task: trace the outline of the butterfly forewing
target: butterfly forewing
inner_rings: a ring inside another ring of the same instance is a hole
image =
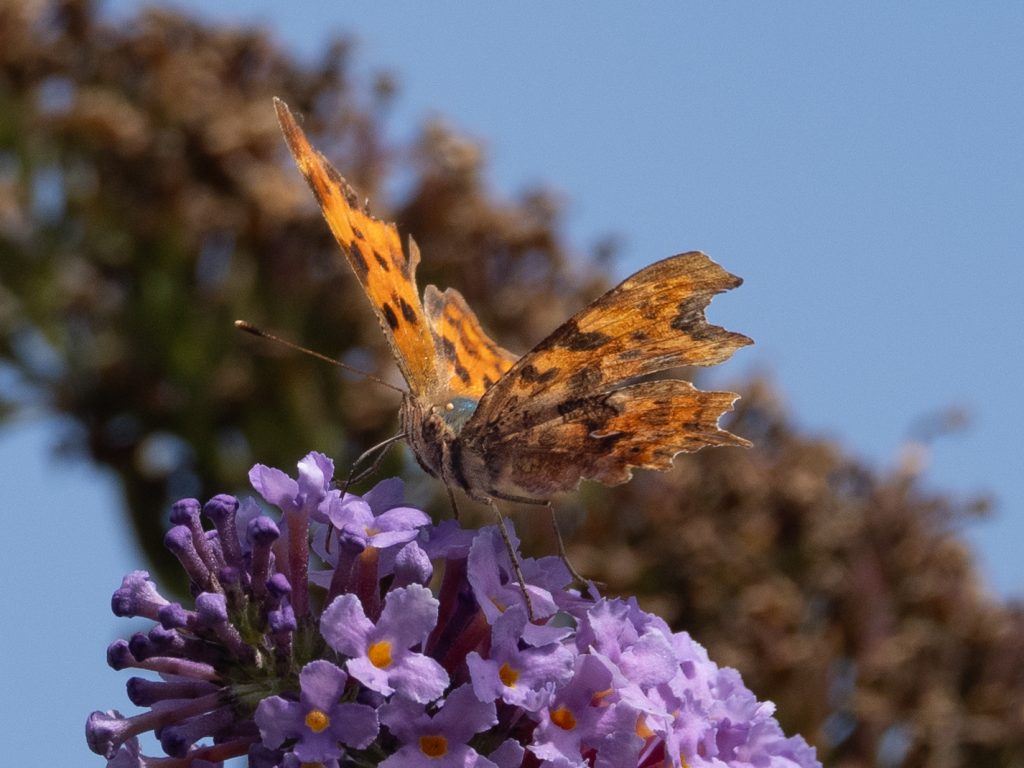
[[[703,313],[713,296],[742,284],[741,279],[725,271],[703,253],[691,252],[664,259],[641,270],[573,316],[521,358],[480,406],[490,415],[505,410],[510,400],[539,397],[553,406],[575,394],[606,390],[627,380],[681,366],[709,366],[725,361],[739,348],[753,342],[747,337],[707,323]]]
[[[414,246],[403,252],[398,232],[394,225],[375,219],[359,206],[355,193],[329,162],[312,147],[288,108],[282,101],[274,100],[277,114],[292,155],[312,190],[333,233],[378,317],[401,371],[414,395],[424,397],[443,388],[437,350],[418,293],[414,275],[420,256]]]

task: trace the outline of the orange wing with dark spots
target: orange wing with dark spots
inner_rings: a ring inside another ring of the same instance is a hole
[[[443,292],[429,284],[424,293],[425,308],[428,319],[435,334],[435,342],[445,366],[448,393],[478,399],[518,360],[518,356],[499,346],[484,332],[476,316],[458,291],[450,287]]]
[[[287,106],[275,98],[275,108],[291,153],[317,199],[325,218],[376,313],[402,373],[414,396],[423,397],[437,392],[445,384],[433,335],[420,300],[414,274],[420,257],[412,242],[408,251],[403,251],[397,229],[394,225],[375,219],[359,205],[356,194],[329,162],[312,147]]]
[[[477,476],[494,496],[546,499],[556,492],[574,490],[584,477],[611,486],[630,481],[633,468],[668,470],[679,452],[693,452],[705,447],[728,445],[749,447],[751,443],[718,427],[719,416],[730,410],[738,396],[734,393],[701,391],[680,378],[642,382],[566,401],[548,413],[549,418],[510,431],[484,430],[478,441],[463,448],[463,455],[503,456],[502,462],[481,462]]]
[[[640,377],[681,366],[720,364],[738,349],[753,342],[747,337],[707,323],[703,311],[715,295],[742,283],[702,253],[692,252],[671,257],[644,268],[582,310],[524,355],[484,396],[460,434],[464,471],[494,495],[546,498],[555,492],[573,489],[583,477],[611,485],[629,480],[631,467],[667,469],[674,454],[710,445],[750,445],[747,441],[718,428],[718,417],[730,410],[737,395],[729,392],[704,392],[679,379],[636,383]],[[474,459],[502,455],[501,464]]]
[[[714,295],[739,286],[743,280],[727,272],[703,253],[691,252],[667,258],[641,270],[576,314],[523,356],[499,388],[487,396],[486,407],[503,411],[502,402],[511,397],[560,401],[578,394],[606,389],[628,380],[680,366],[711,366],[725,361],[739,348],[753,343],[748,337],[709,324],[703,314]]]
[[[395,226],[372,218],[337,171],[312,148],[285,104],[274,101],[288,145],[379,319],[412,395],[403,401],[402,424],[420,464],[446,482],[457,484],[478,500],[547,501],[554,493],[574,489],[584,477],[612,485],[629,480],[633,468],[669,469],[676,454],[714,445],[750,445],[747,441],[719,428],[718,421],[738,396],[730,392],[705,392],[680,379],[645,381],[644,377],[679,366],[718,364],[752,340],[708,323],[703,312],[713,297],[742,283],[700,252],[673,256],[639,271],[563,324],[521,359],[491,341],[458,290],[427,287],[422,303],[414,280],[420,253],[411,238],[404,253]],[[470,415],[451,401],[459,396],[478,402]],[[448,409],[434,408],[447,401]]]

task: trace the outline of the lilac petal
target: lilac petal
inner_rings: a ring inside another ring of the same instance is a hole
[[[538,758],[543,761],[544,768],[590,768],[589,764],[578,756],[579,748],[578,741],[563,739],[537,742],[529,745],[529,750]],[[556,728],[552,732],[558,735],[561,730]]]
[[[566,705],[574,710],[583,708],[588,706],[596,692],[606,690],[612,685],[613,675],[607,666],[600,660],[591,655],[581,655],[576,658],[574,678],[559,692],[559,699]]]
[[[374,519],[373,526],[380,531],[416,530],[429,524],[431,520],[429,516],[421,510],[410,507],[397,507],[377,515]]]
[[[470,673],[471,683],[475,694],[480,702],[492,702],[502,697],[505,691],[505,686],[500,677],[500,664],[493,660],[485,660],[478,652],[474,651],[469,653],[466,659],[466,663]]]
[[[488,620],[493,623],[502,612],[511,607],[524,605],[522,589],[518,583],[513,582],[512,571],[505,546],[496,527],[492,526],[480,530],[474,540],[469,552],[467,576],[476,597]],[[550,592],[527,581],[526,589],[529,594],[534,616],[543,618],[554,614],[557,607]],[[518,541],[511,532],[510,539],[515,547]],[[524,569],[529,566],[529,561],[525,561]]]
[[[569,648],[558,645],[547,647],[526,649],[518,654],[519,662],[521,666],[520,686],[529,687],[535,687],[550,682],[563,686],[572,676],[575,656]]]
[[[617,661],[619,667],[630,681],[645,688],[667,682],[673,678],[679,668],[679,662],[669,641],[659,633],[648,633],[643,636],[633,645],[624,652]]]
[[[379,732],[379,724],[377,712],[374,708],[364,704],[348,703],[335,705],[331,713],[332,724],[331,729],[336,738],[348,746],[359,749],[369,746],[376,738]]]
[[[482,597],[488,598],[503,589],[498,566],[498,558],[494,542],[496,535],[493,527],[481,529],[473,540],[468,557],[468,578],[478,596],[478,601],[483,605]]]
[[[332,500],[328,508],[328,519],[335,528],[342,529],[352,525],[360,530],[373,525],[374,517],[369,505],[364,499],[347,493],[344,498]]]
[[[430,590],[417,583],[392,591],[385,597],[385,604],[377,624],[376,635],[385,635],[392,639],[396,648],[406,649],[423,642],[437,623],[439,603]]]
[[[442,558],[447,559],[466,559],[477,532],[467,529],[463,529],[456,520],[446,520],[428,530],[426,541],[423,546],[428,555],[432,559]]]
[[[299,759],[302,765],[319,763],[325,760],[339,757],[344,752],[332,730],[328,728],[318,733],[313,733],[308,727],[304,727],[298,740],[293,747],[293,752]]]
[[[609,733],[598,742],[598,750],[595,768],[618,768],[625,765],[636,765],[643,742],[636,732],[638,713],[626,704],[615,704],[602,720]]]
[[[448,673],[436,660],[420,654],[410,653],[401,658],[389,671],[388,680],[391,685],[405,696],[421,703],[429,702],[441,696],[449,683]]]
[[[362,497],[378,515],[402,504],[404,493],[404,484],[401,478],[395,477],[382,480],[366,493]]]
[[[464,745],[455,749],[452,753],[453,765],[459,768],[463,768],[463,766],[472,766],[472,768],[498,768],[496,764],[488,758],[478,754],[470,747]],[[435,768],[433,765],[429,768]]]
[[[529,582],[539,586],[551,592],[561,592],[572,582],[573,578],[564,560],[558,556],[549,556],[536,559],[530,559],[523,563],[524,578]]]
[[[300,732],[303,725],[303,715],[301,706],[297,703],[286,700],[279,696],[271,696],[262,700],[257,707],[254,717],[256,723],[259,728],[263,743],[268,747],[275,749],[281,745],[285,740],[293,737]]]
[[[350,675],[371,690],[386,696],[392,695],[396,690],[391,683],[391,675],[388,670],[381,669],[376,666],[365,656],[360,656],[346,661],[346,669]]]
[[[325,494],[329,487],[334,471],[333,460],[321,453],[315,451],[309,453],[298,462],[298,482],[300,493],[307,498],[321,497]]]
[[[512,606],[492,622],[492,658],[494,655],[494,651],[509,652],[517,650],[519,641],[524,629],[529,622],[527,612],[524,606]]]
[[[446,698],[443,706],[433,718],[434,726],[444,730],[450,739],[467,743],[475,734],[488,729],[498,722],[494,702],[480,703],[469,684],[465,684],[451,691]]]
[[[573,657],[567,648],[533,649],[510,657],[511,665],[519,674],[519,678],[514,686],[506,686],[501,677],[500,671],[505,662],[499,659],[485,661],[475,652],[471,652],[466,660],[470,673],[474,692],[480,701],[492,701],[499,699],[530,712],[535,712],[548,704],[556,683],[565,683],[572,675]]]
[[[254,489],[269,503],[286,511],[295,509],[294,501],[299,491],[298,483],[281,470],[260,464],[256,464],[249,472],[249,480]]]
[[[680,669],[683,679],[674,681],[677,686],[694,687],[704,690],[709,687],[712,677],[716,674],[715,665],[712,664],[705,648],[684,631],[673,635],[672,642],[675,654],[680,661]]]
[[[380,720],[397,739],[402,742],[410,742],[417,738],[424,727],[429,727],[431,719],[426,713],[423,705],[398,695],[381,707],[379,711]]]
[[[574,631],[572,626],[560,626],[552,624],[539,625],[530,623],[524,630],[523,639],[527,644],[537,647],[541,647],[560,642],[570,637]]]
[[[334,650],[344,655],[354,657],[360,656],[366,652],[368,639],[374,629],[373,624],[366,616],[361,602],[353,594],[343,594],[336,598],[323,613],[320,624],[321,635]]]
[[[525,754],[525,748],[514,739],[507,739],[496,749],[488,755],[488,758],[495,763],[498,768],[521,768]]]
[[[418,746],[413,742],[407,744],[381,762],[376,768],[474,768],[478,764],[472,760],[474,754],[467,754],[468,747],[464,747],[456,752],[450,751],[442,757],[429,757],[422,753]]]
[[[396,588],[406,586],[413,583],[417,583],[425,586],[429,583],[433,574],[433,566],[428,556],[415,540],[401,548],[395,556],[393,569],[395,577],[394,585]]]
[[[326,660],[316,660],[307,664],[300,673],[300,686],[302,703],[308,708],[315,708],[328,712],[337,704],[344,690],[348,675],[343,670]]]
[[[410,529],[383,532],[370,536],[368,540],[368,545],[378,549],[383,549],[400,544],[405,544],[415,539],[417,535],[417,531]]]

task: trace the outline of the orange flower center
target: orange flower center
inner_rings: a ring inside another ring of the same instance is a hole
[[[573,730],[576,726],[576,719],[568,708],[562,706],[551,712],[550,718],[553,723],[564,730],[568,731]]]
[[[612,688],[608,688],[594,693],[591,702],[591,706],[604,706],[604,699],[610,696],[613,692]]]
[[[637,719],[635,730],[637,735],[641,738],[646,739],[652,737],[654,733],[646,724],[645,716],[641,713]]]
[[[374,666],[380,669],[385,669],[392,664],[391,648],[392,648],[391,642],[386,640],[382,640],[370,645],[367,654],[370,661]]]
[[[504,685],[508,687],[515,687],[519,677],[519,672],[512,668],[507,662],[502,664],[499,670],[499,676]]]
[[[330,724],[330,718],[326,713],[318,709],[312,709],[305,715],[305,725],[314,733],[319,733],[326,729]]]
[[[447,739],[441,735],[424,735],[419,738],[419,746],[422,753],[431,758],[437,758],[446,755],[448,750],[447,745]]]
[[[504,613],[507,609],[507,605],[492,596],[493,597],[488,597],[494,606],[500,613]]]

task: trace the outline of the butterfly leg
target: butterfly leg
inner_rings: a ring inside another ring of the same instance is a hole
[[[362,480],[376,472],[387,453],[387,449],[396,442],[404,439],[408,436],[404,432],[388,438],[366,450],[353,462],[349,474],[341,490],[343,497],[351,485]],[[356,469],[359,465],[376,452],[378,452],[370,466],[356,475]]]
[[[573,565],[568,556],[561,531],[558,523],[556,511],[552,503],[549,500],[546,505],[550,513],[552,526],[553,531],[556,539],[559,555],[569,572],[574,581],[585,585],[587,581],[576,569]]]
[[[353,463],[345,482],[341,489],[341,494],[343,498],[351,485],[362,480],[376,472],[391,445],[400,440],[406,438],[405,432],[391,437],[364,451]],[[372,464],[366,469],[356,475],[356,468],[368,457],[377,451],[379,451]],[[334,530],[333,524],[329,520],[325,546],[326,552],[330,554]]]
[[[532,602],[526,588],[525,578],[522,571],[519,556],[513,546],[505,525],[504,517],[495,503],[490,501],[490,505],[495,513],[499,530],[508,552],[515,575],[519,582],[520,587],[526,606],[530,622],[535,619]]]
[[[459,512],[452,486],[445,482],[445,486],[451,506],[454,519],[459,521]]]

